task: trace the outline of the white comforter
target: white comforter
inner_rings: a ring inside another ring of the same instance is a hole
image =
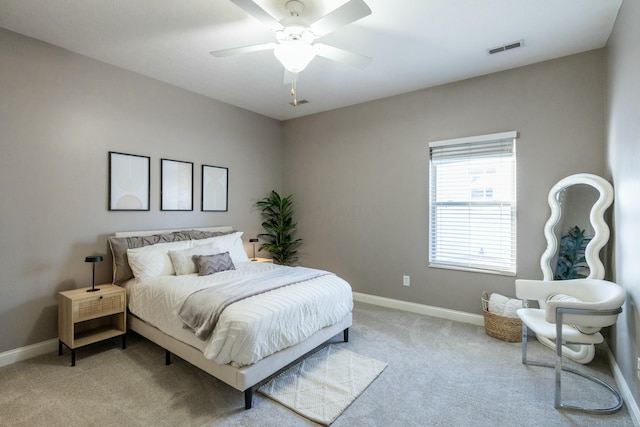
[[[327,275],[311,280],[277,289],[236,302],[224,310],[211,336],[207,341],[202,341],[184,327],[177,315],[185,299],[194,291],[254,275],[259,275],[281,267],[274,264],[251,262],[236,265],[236,269],[207,276],[193,274],[178,276],[163,276],[140,281],[132,280],[124,284],[128,294],[128,307],[132,313],[166,333],[201,350],[205,356],[219,364],[232,363],[236,366],[250,365],[275,352],[303,341],[317,331],[344,318],[353,309],[352,292],[348,283],[334,275]]]

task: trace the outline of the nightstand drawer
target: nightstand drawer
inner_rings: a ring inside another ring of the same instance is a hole
[[[124,310],[124,296],[121,292],[120,294],[105,296],[99,296],[78,301],[74,305],[74,315],[73,321],[77,322],[120,312]]]

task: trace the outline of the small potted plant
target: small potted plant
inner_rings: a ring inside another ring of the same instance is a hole
[[[256,206],[261,209],[261,214],[263,219],[262,226],[267,232],[258,235],[264,241],[258,250],[265,250],[271,255],[274,263],[284,265],[290,265],[297,261],[297,249],[303,240],[294,237],[297,224],[293,222],[293,208],[292,195],[285,197],[281,197],[276,191],[272,191],[269,195],[256,203]]]

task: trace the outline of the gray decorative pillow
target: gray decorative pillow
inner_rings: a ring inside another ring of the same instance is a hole
[[[212,244],[210,245],[204,245],[182,250],[170,251],[168,253],[176,273],[176,275],[184,275],[198,272],[198,269],[194,262],[193,257],[196,256],[201,256],[212,255],[221,253],[226,249]]]
[[[213,274],[218,272],[230,270],[235,270],[235,267],[228,252],[212,255],[194,255],[193,259],[198,271],[199,276],[204,276]]]

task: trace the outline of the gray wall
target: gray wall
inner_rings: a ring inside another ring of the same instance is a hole
[[[546,201],[549,189],[561,178],[577,172],[604,173],[604,138],[605,52],[601,49],[581,54],[285,122],[285,191],[295,195],[300,237],[304,238],[301,263],[335,271],[350,281],[355,291],[473,313],[481,313],[480,296],[483,290],[514,296],[514,277],[428,268],[428,141],[515,130],[520,133],[517,141],[518,217],[517,270],[519,278],[541,278],[539,259],[546,246],[543,234],[543,226],[550,212]],[[411,275],[411,287],[402,287],[402,275]]]
[[[0,331],[0,352],[56,337],[56,292],[89,284],[92,270],[83,257],[94,253],[107,255],[106,237],[115,231],[229,224],[252,235],[259,231],[259,217],[252,204],[273,188],[295,195],[300,237],[304,238],[300,262],[335,271],[349,280],[356,291],[480,314],[479,294],[484,290],[513,295],[513,277],[427,268],[428,141],[512,130],[518,130],[518,277],[540,278],[538,260],[546,245],[541,231],[549,212],[546,202],[547,190],[561,177],[578,172],[604,173],[605,51],[598,50],[295,120],[284,124],[4,30],[0,30],[0,145],[0,199],[2,203],[0,227],[0,322],[8,326]],[[151,212],[108,212],[107,207],[107,152],[111,150],[152,156]],[[636,39],[628,22],[622,31],[618,25],[612,54],[609,147],[618,164],[629,160],[622,151],[636,149],[638,134],[630,129],[629,111],[638,111],[636,94],[612,82],[630,80],[639,67],[637,54],[631,65],[617,53]],[[195,162],[195,212],[159,212],[159,158]],[[200,213],[200,164],[205,163],[230,167],[230,211],[226,213]],[[634,231],[630,212],[622,217],[618,193],[616,227]],[[110,281],[110,258],[97,265],[97,282]],[[634,167],[619,172],[611,160],[614,178],[633,184]],[[411,288],[401,287],[404,274],[412,275]],[[635,332],[635,314],[625,327]],[[630,365],[626,367],[629,378],[634,378]]]
[[[614,279],[627,290],[627,300],[612,336],[612,348],[619,366],[634,396],[636,402],[640,401],[640,383],[636,376],[636,359],[640,354],[640,319],[638,305],[640,298],[640,278],[638,274],[638,243],[640,239],[640,74],[640,1],[623,1],[608,47],[608,90],[607,115],[607,160],[608,172],[615,188],[614,222],[615,253],[614,258]]]
[[[57,337],[57,291],[91,284],[91,265],[84,262],[85,255],[108,254],[106,237],[116,231],[216,225],[231,225],[246,232],[245,240],[259,232],[260,219],[252,204],[272,190],[282,188],[282,123],[245,111],[5,30],[0,30],[0,237],[0,352]],[[111,212],[107,211],[108,150],[151,156],[151,210],[147,212]],[[194,212],[161,212],[159,206],[160,157],[195,162]],[[200,213],[200,165],[204,164],[229,167],[229,213]],[[103,283],[111,280],[111,259],[107,258],[96,267],[96,280]]]

